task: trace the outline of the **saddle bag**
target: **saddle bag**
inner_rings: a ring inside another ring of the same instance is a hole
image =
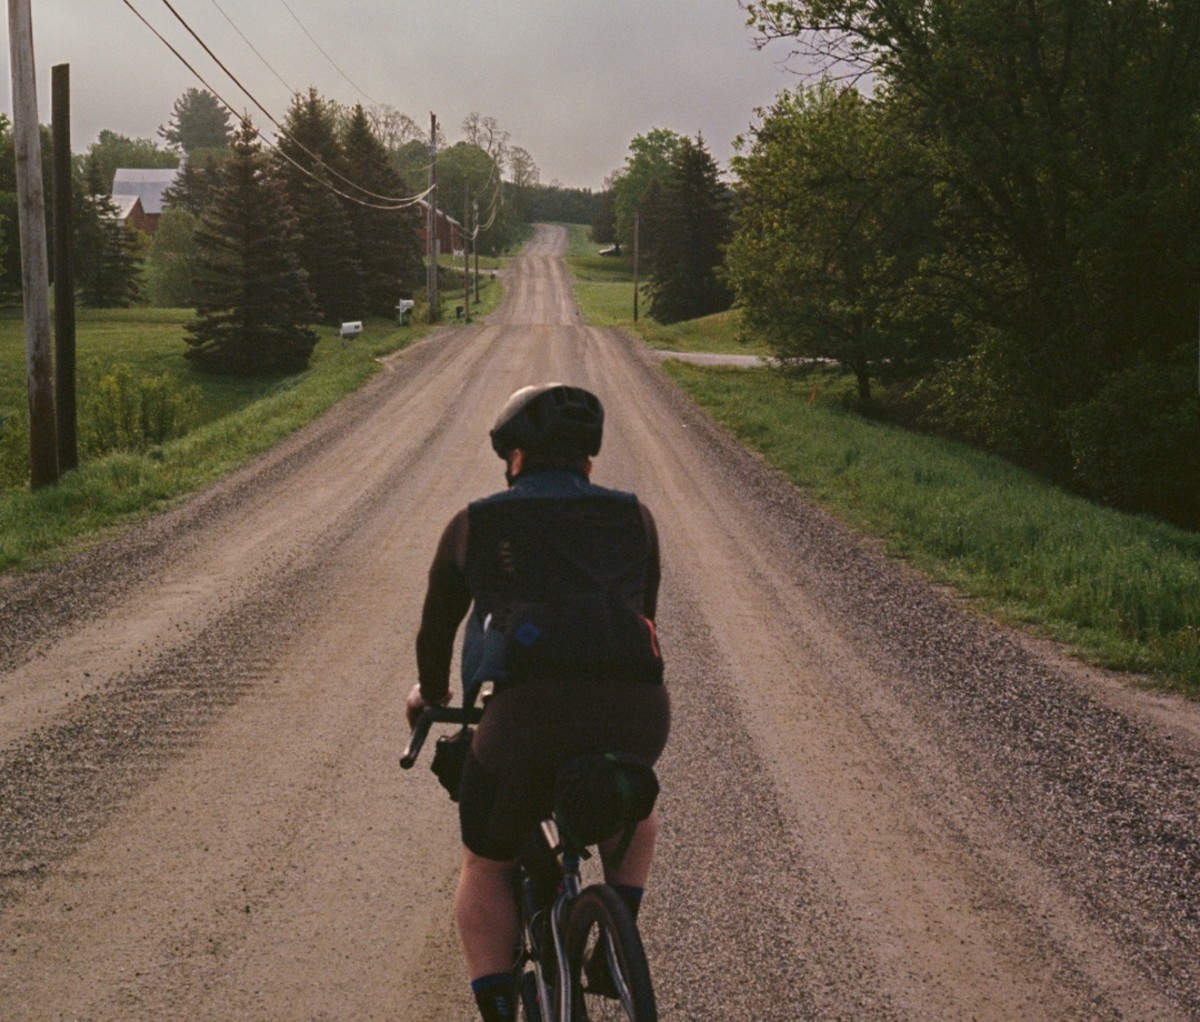
[[[568,762],[558,773],[554,791],[555,816],[561,832],[580,847],[592,845],[622,833],[628,841],[636,824],[650,815],[660,791],[654,768],[639,757],[619,752],[606,752],[580,756]]]

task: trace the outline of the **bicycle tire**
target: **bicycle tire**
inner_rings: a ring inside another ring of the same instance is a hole
[[[635,923],[624,903],[610,886],[599,884],[586,888],[573,902],[566,927],[565,942],[569,973],[568,980],[572,984],[573,1022],[657,1022],[657,1011],[647,958]],[[602,959],[607,963],[608,976],[597,975],[602,971],[593,963]]]

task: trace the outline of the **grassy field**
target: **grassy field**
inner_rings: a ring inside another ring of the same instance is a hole
[[[308,371],[291,377],[247,380],[195,373],[184,359],[184,326],[192,316],[188,310],[136,309],[128,310],[79,310],[78,338],[81,468],[65,475],[57,486],[29,492],[23,328],[19,312],[0,313],[0,571],[29,566],[89,541],[112,527],[144,516],[209,483],[273,445],[361,385],[378,369],[378,357],[409,345],[432,328],[420,324],[402,327],[388,320],[368,321],[361,337],[344,346],[334,329],[323,328]],[[179,396],[187,414],[184,434],[158,443],[138,443],[89,457],[83,437],[93,434],[88,417],[106,409],[89,405],[89,396],[111,382],[132,381],[132,389]],[[481,289],[481,303],[472,311],[483,314],[498,303],[501,289],[487,274]],[[453,319],[453,302],[443,293],[444,305]]]
[[[882,538],[894,555],[904,557],[935,581],[950,583],[997,616],[1068,644],[1088,661],[1117,669],[1145,673],[1161,684],[1200,699],[1200,536],[1146,519],[1110,511],[1064,493],[1005,462],[961,445],[864,419],[845,410],[846,380],[792,381],[772,369],[708,368],[669,360],[666,371],[722,423],[848,524]],[[638,323],[649,344],[681,351],[728,351],[732,333],[728,314],[667,328]],[[633,326],[604,312],[606,299],[597,302],[596,294],[629,292],[628,267],[596,281],[590,267],[601,257],[589,254],[583,230],[573,233],[572,269],[583,276],[577,287],[585,317],[599,305],[598,323]]]

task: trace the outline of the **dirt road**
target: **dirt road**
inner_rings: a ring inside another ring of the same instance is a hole
[[[440,333],[393,359],[370,386],[260,461],[176,510],[56,569],[0,584],[0,1020],[427,1020],[461,1022],[472,1017],[448,906],[458,860],[455,817],[427,770],[398,771],[403,695],[413,678],[412,645],[428,562],[445,519],[464,502],[503,485],[485,433],[507,393],[530,381],[559,378],[591,386],[607,401],[610,425],[595,478],[642,494],[659,519],[666,560],[660,627],[674,702],[674,739],[662,766],[664,841],[644,921],[665,1020],[1200,1020],[1200,717],[1194,707],[1135,693],[985,623],[836,525],[706,422],[661,375],[654,359],[621,333],[580,326],[562,265],[563,232],[544,227],[508,274],[508,300],[485,324]]]

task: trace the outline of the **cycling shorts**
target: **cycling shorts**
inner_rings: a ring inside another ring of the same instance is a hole
[[[498,861],[514,860],[528,834],[552,809],[554,780],[560,767],[575,756],[604,750],[632,753],[653,764],[666,744],[670,723],[669,697],[663,685],[616,682],[529,682],[504,689],[490,699],[468,755],[459,792],[460,820],[463,844],[478,856]]]

